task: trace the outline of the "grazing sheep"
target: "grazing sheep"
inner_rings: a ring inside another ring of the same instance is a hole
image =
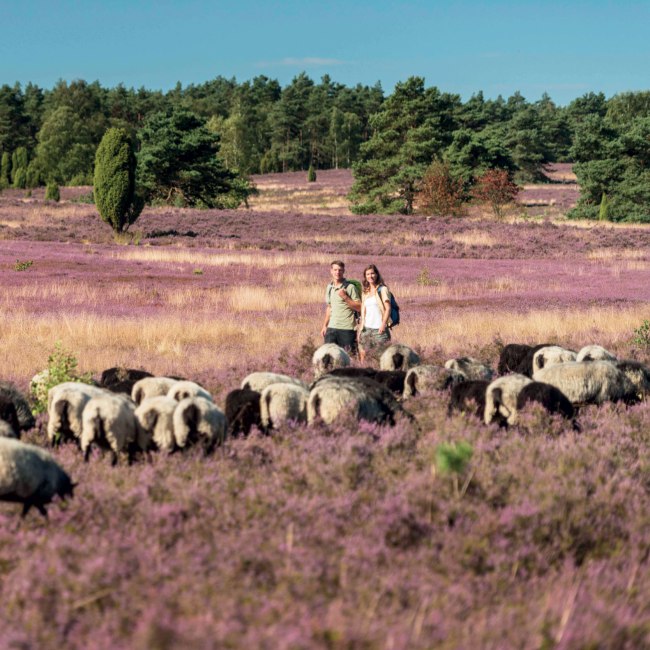
[[[330,376],[323,381],[317,382],[310,392],[307,408],[308,423],[312,423],[319,418],[327,424],[334,422],[339,416],[346,416],[361,420],[373,422],[395,424],[395,414],[403,411],[393,395],[387,388],[368,378],[350,378]]]
[[[478,360],[472,357],[461,357],[448,360],[445,364],[445,368],[452,370],[464,375],[465,379],[473,381],[478,380],[492,380],[494,373],[492,369]]]
[[[420,360],[419,356],[409,346],[402,344],[392,344],[385,349],[380,358],[380,370],[399,370],[406,371],[410,368],[419,364]]]
[[[290,420],[301,422],[307,422],[307,403],[309,396],[309,391],[301,386],[284,383],[270,384],[262,391],[260,399],[260,414],[263,427],[267,430],[275,428]]]
[[[567,419],[573,419],[575,416],[575,409],[567,397],[557,388],[549,384],[536,381],[533,381],[522,388],[517,398],[517,411],[521,411],[528,403],[532,402],[540,404],[545,410],[552,414],[558,414]]]
[[[534,353],[533,360],[533,379],[536,379],[536,373],[542,369],[549,366],[576,360],[576,353],[559,346],[545,346]]]
[[[525,359],[527,354],[533,349],[531,345],[511,343],[504,346],[500,354],[497,369],[498,375],[504,375],[510,373],[516,372],[519,367]]]
[[[401,397],[404,391],[406,372],[401,370],[390,371],[386,370],[379,370],[368,367],[347,367],[332,370],[329,374],[333,376],[344,377],[367,377],[387,387],[396,396]]]
[[[74,485],[69,476],[44,449],[7,438],[0,438],[0,500],[11,502],[18,502],[23,504],[22,517],[26,515],[31,507],[35,507],[43,516],[47,517],[46,505],[57,495],[65,500],[67,496],[73,496]]]
[[[484,420],[487,425],[496,420],[501,425],[510,424],[514,424],[517,416],[517,401],[518,395],[524,386],[532,382],[530,378],[520,374],[511,374],[496,379],[489,384],[486,390]]]
[[[208,455],[213,451],[215,446],[222,444],[225,440],[227,431],[227,422],[225,414],[210,400],[200,397],[188,397],[178,403],[173,416],[174,437],[176,446],[181,449],[201,443],[203,447],[204,454]]]
[[[11,399],[5,395],[0,395],[0,436],[14,438],[20,438],[20,426],[15,405]]]
[[[312,365],[315,378],[319,378],[323,374],[331,371],[337,368],[341,368],[350,366],[351,360],[347,352],[339,346],[333,343],[326,343],[317,348],[312,357]]]
[[[510,370],[510,374],[522,374],[532,379],[533,371],[533,360],[534,356],[540,349],[554,346],[550,343],[542,343],[530,347],[530,348],[525,354],[518,365]]]
[[[80,443],[82,431],[82,415],[87,402],[93,397],[100,396],[107,393],[103,389],[77,382],[65,382],[52,388],[48,392],[48,412],[47,437],[50,445],[55,446],[63,442],[70,440]]]
[[[262,426],[260,410],[260,403],[261,393],[257,391],[246,388],[232,390],[226,397],[225,404],[225,413],[228,426],[228,432],[230,436],[247,435],[254,426],[261,430]]]
[[[13,383],[6,381],[0,381],[0,394],[11,400],[14,405],[18,419],[20,430],[25,431],[32,429],[35,425],[35,420],[28,402],[25,396]]]
[[[407,372],[404,387],[403,398],[406,399],[422,394],[426,394],[431,392],[444,390],[455,384],[465,381],[465,376],[457,371],[439,366],[426,364],[413,367]]]
[[[114,367],[104,370],[101,374],[99,385],[111,392],[128,394],[130,397],[134,384],[141,379],[148,377],[153,377],[153,375],[147,371],[122,367]]]
[[[167,395],[178,402],[190,397],[200,397],[209,401],[213,401],[212,395],[206,390],[198,384],[191,381],[185,380],[183,381],[179,381],[173,385]]]
[[[174,451],[175,444],[173,416],[178,404],[176,400],[168,396],[157,396],[143,400],[135,409],[134,414],[137,424],[137,445],[141,450],[146,451],[153,449],[170,453]]]
[[[166,396],[174,385],[179,380],[169,377],[146,377],[137,381],[134,385],[131,394],[132,401],[137,405],[146,399],[159,396]]]
[[[613,363],[632,383],[636,388],[639,399],[645,399],[650,393],[650,367],[647,366],[640,362],[631,360],[620,360]]]
[[[575,361],[579,362],[588,361],[601,360],[616,361],[617,357],[600,345],[588,345],[580,349],[576,356]]]
[[[623,401],[629,404],[638,401],[637,389],[627,376],[610,361],[591,361],[589,362],[569,362],[552,365],[539,371],[535,380],[550,384],[562,391],[573,405],[590,404],[601,404],[607,401]]]
[[[487,388],[490,382],[486,380],[469,380],[452,385],[447,415],[450,416],[454,411],[465,412],[472,414],[483,421],[485,411],[486,393]]]
[[[307,388],[307,385],[302,380],[282,374],[262,371],[260,372],[254,372],[245,377],[242,381],[241,385],[241,389],[247,389],[260,393],[269,385],[275,383],[288,383],[298,385]]]
[[[132,401],[117,394],[107,393],[103,395],[91,398],[84,408],[82,419],[81,449],[86,463],[89,459],[92,445],[95,444],[101,448],[108,449],[112,452],[112,465],[117,465],[119,452],[127,451],[131,462],[137,438],[137,422],[135,416],[135,407]]]

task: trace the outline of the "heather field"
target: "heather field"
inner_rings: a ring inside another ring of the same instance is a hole
[[[288,426],[267,437],[230,440],[209,459],[194,452],[114,468],[98,454],[87,465],[71,445],[52,452],[78,484],[73,501],[51,504],[48,521],[32,512],[22,521],[16,504],[0,504],[0,648],[200,649],[650,648],[650,404],[589,406],[578,415],[579,430],[532,409],[508,432],[459,414],[448,418],[446,393],[404,402],[416,420],[400,419],[394,428],[344,421],[332,426]],[[376,262],[401,304],[403,322],[393,334],[432,364],[467,353],[496,367],[500,344],[553,342],[576,349],[597,342],[621,356],[650,363],[650,349],[634,333],[650,315],[650,228],[569,222],[561,215],[578,195],[569,170],[557,167],[555,184],[527,187],[502,222],[473,208],[462,218],[353,216],[347,211],[348,171],[318,172],[318,182],[307,185],[304,174],[256,177],[260,193],[247,209],[227,212],[148,207],[128,235],[117,242],[92,205],[75,201],[90,188],[64,188],[59,205],[12,190],[0,194],[0,351],[4,378],[26,390],[31,376],[44,368],[57,340],[77,357],[80,371],[97,375],[106,367],[121,365],[196,379],[212,392],[217,403],[251,371],[269,369],[311,380],[310,357],[318,343],[330,259],[345,259],[349,276],[359,278],[365,264]],[[440,463],[441,443],[470,443],[472,459],[456,472]],[[46,444],[38,427],[23,436],[30,442]]]

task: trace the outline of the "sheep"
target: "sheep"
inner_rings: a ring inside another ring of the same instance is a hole
[[[510,374],[522,374],[532,379],[533,371],[533,360],[534,356],[540,349],[553,346],[551,343],[543,343],[532,346],[529,346],[529,350],[525,353],[518,364],[509,370]]]
[[[573,405],[590,404],[601,404],[607,401],[623,401],[629,404],[639,400],[636,388],[627,376],[610,361],[591,361],[589,362],[568,362],[552,365],[539,371],[535,380],[550,384],[562,391]]]
[[[131,392],[131,398],[137,406],[146,399],[153,397],[167,395],[173,386],[179,380],[169,377],[146,377],[137,381],[134,385]]]
[[[640,362],[631,360],[620,360],[613,363],[632,383],[636,388],[639,399],[644,399],[650,392],[650,367],[647,366]]]
[[[0,395],[0,436],[14,438],[20,438],[20,426],[15,405],[11,399],[5,395]]]
[[[240,388],[254,391],[260,393],[267,386],[274,383],[288,383],[302,386],[306,388],[308,387],[302,380],[282,374],[270,372],[253,372],[248,375],[242,380]]]
[[[554,364],[564,363],[570,361],[576,361],[576,353],[559,346],[545,346],[533,354],[533,371],[532,378],[537,380],[536,373],[544,368]]]
[[[254,425],[261,430],[262,426],[260,411],[260,400],[261,396],[260,392],[245,388],[232,390],[226,397],[225,404],[225,413],[228,426],[228,432],[230,436],[247,435]]]
[[[329,372],[334,369],[350,366],[351,360],[349,354],[341,347],[333,343],[325,343],[316,349],[312,357],[312,366],[315,378],[319,377],[323,374]]]
[[[143,370],[134,369],[122,367],[113,367],[102,371],[99,383],[100,387],[104,388],[110,392],[121,393],[131,395],[134,384],[141,379],[148,377],[153,377],[153,374]]]
[[[220,445],[225,441],[227,430],[227,422],[225,414],[210,400],[198,396],[185,398],[178,403],[173,415],[173,422],[174,440],[177,448],[184,449],[192,444],[202,443],[204,454],[209,455],[216,445]]]
[[[483,420],[485,411],[486,391],[490,382],[486,380],[469,380],[452,385],[447,414],[449,417],[454,411],[467,412],[474,415],[481,420]]]
[[[344,377],[367,377],[387,387],[392,393],[398,397],[402,396],[405,384],[406,372],[401,370],[390,371],[386,370],[379,370],[368,367],[348,367],[344,368],[339,368],[332,370],[329,374],[333,376]]]
[[[579,362],[586,361],[603,360],[616,361],[617,357],[600,345],[587,345],[580,349],[576,356],[575,361]]]
[[[500,354],[497,369],[498,375],[504,375],[510,373],[517,372],[517,369],[524,360],[528,352],[533,349],[531,345],[511,343],[504,346]]]
[[[356,378],[349,378],[329,376],[315,385],[310,392],[307,408],[307,417],[310,424],[319,419],[330,425],[340,416],[347,416],[372,422],[395,424],[395,414],[403,411],[390,391],[373,380],[364,377]]]
[[[57,495],[64,501],[68,496],[72,497],[75,486],[66,472],[58,465],[47,451],[39,447],[8,438],[0,438],[0,500],[23,503],[22,518],[34,507],[45,517],[47,517],[46,505]]]
[[[492,380],[494,373],[492,369],[478,360],[472,357],[461,357],[459,358],[451,359],[445,362],[444,367],[462,374],[468,380]]]
[[[301,422],[307,422],[307,402],[310,394],[308,390],[300,386],[284,383],[270,384],[262,391],[260,399],[260,413],[262,424],[265,430],[276,428],[290,420]]]
[[[64,382],[51,388],[48,392],[48,411],[47,438],[50,445],[55,446],[63,442],[70,440],[80,443],[82,428],[82,413],[87,403],[91,398],[105,394],[103,389],[90,385],[77,382]]]
[[[82,417],[81,449],[84,455],[84,462],[89,460],[92,445],[95,444],[112,452],[112,466],[116,465],[118,461],[118,454],[122,451],[127,451],[131,462],[138,438],[137,422],[135,416],[135,405],[130,400],[117,394],[108,393],[91,398],[85,406]]]
[[[212,395],[206,390],[198,384],[191,381],[186,380],[182,381],[179,381],[172,386],[167,394],[167,396],[179,402],[189,397],[200,397],[209,401],[213,401]]]
[[[517,401],[518,395],[524,386],[532,382],[530,378],[520,374],[511,374],[496,379],[489,384],[486,390],[484,420],[487,425],[496,420],[501,425],[516,423],[517,413]]]
[[[13,383],[6,381],[0,381],[0,394],[11,400],[15,408],[19,424],[20,430],[25,431],[32,429],[35,425],[35,420],[28,402],[25,396]]]
[[[455,384],[465,381],[465,376],[457,371],[439,366],[426,364],[413,367],[406,374],[403,396],[404,399],[431,392],[444,390]]]
[[[170,453],[174,451],[175,444],[174,429],[174,413],[178,405],[176,400],[168,396],[157,396],[143,400],[135,409],[134,414],[137,425],[137,446],[144,451],[155,449]]]
[[[521,411],[528,403],[533,402],[541,404],[544,409],[552,414],[558,414],[567,419],[573,419],[575,416],[575,409],[567,397],[557,388],[549,384],[536,381],[532,381],[524,386],[518,394],[516,407],[517,411]]]
[[[401,370],[406,371],[420,362],[420,359],[416,352],[406,345],[402,344],[392,344],[385,349],[380,358],[380,370]]]

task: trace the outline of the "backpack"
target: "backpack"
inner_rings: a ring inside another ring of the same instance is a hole
[[[389,291],[390,299],[390,314],[388,323],[388,327],[391,328],[396,326],[400,324],[400,308],[392,292]],[[378,286],[378,291],[380,291],[381,287],[385,287],[388,291],[388,288],[383,285]],[[380,300],[383,306],[383,301]]]

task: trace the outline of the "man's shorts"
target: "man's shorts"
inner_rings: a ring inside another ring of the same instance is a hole
[[[357,351],[356,330],[345,330],[341,329],[327,328],[324,339],[324,343],[334,343],[343,348],[351,354],[356,355]]]

